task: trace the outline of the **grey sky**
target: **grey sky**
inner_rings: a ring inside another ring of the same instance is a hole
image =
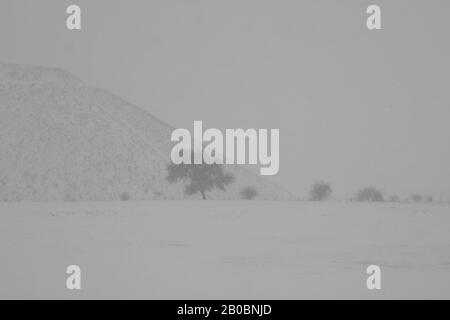
[[[361,186],[376,185],[388,193],[406,195],[415,192],[450,198],[450,141],[449,112],[450,38],[449,1],[373,1],[199,0],[126,0],[65,1],[59,0],[2,0],[0,4],[0,61],[58,67],[68,70],[87,82],[106,89],[138,105],[173,126],[192,128],[193,120],[203,120],[206,127],[229,128],[280,128],[280,172],[273,180],[299,195],[305,195],[311,183],[318,179],[330,180],[338,196],[350,196]],[[82,6],[82,31],[68,31],[65,27],[65,9],[70,3]],[[382,9],[382,31],[368,31],[365,26],[366,9],[369,4],[379,4]]]

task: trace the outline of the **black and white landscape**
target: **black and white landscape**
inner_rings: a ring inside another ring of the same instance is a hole
[[[335,298],[352,299],[450,299],[450,141],[448,81],[450,45],[447,1],[380,1],[382,30],[366,29],[367,8],[373,1],[208,1],[160,0],[144,1],[78,0],[82,15],[81,30],[67,30],[67,1],[2,0],[0,11],[0,299],[286,299]],[[195,177],[173,167],[171,133],[177,128],[192,128],[192,122],[201,120],[209,128],[276,128],[280,131],[279,174],[262,177],[257,166],[227,164],[210,171],[196,166]],[[82,270],[82,290],[66,289],[66,267],[77,264]],[[372,264],[381,268],[381,290],[368,290],[366,269]]]

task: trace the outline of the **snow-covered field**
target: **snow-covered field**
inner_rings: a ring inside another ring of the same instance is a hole
[[[214,299],[219,298],[248,299],[353,298],[450,298],[450,206],[446,204],[393,204],[280,202],[236,201],[156,201],[150,202],[66,203],[48,203],[0,204],[0,298],[57,298],[70,299],[87,298]],[[70,291],[66,289],[66,267],[72,264],[80,265],[82,272],[82,291]],[[382,272],[382,289],[370,291],[366,288],[366,267],[371,264],[380,265]]]

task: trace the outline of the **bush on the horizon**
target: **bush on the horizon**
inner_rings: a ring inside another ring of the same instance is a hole
[[[252,200],[258,196],[258,193],[255,187],[249,186],[247,187],[245,187],[240,193],[243,199],[248,200]]]
[[[123,201],[127,201],[131,199],[130,195],[128,193],[124,192],[120,194],[120,200]]]
[[[367,202],[382,202],[384,201],[384,197],[382,191],[378,190],[374,187],[367,187],[358,191],[355,198],[356,201]]]
[[[433,202],[433,197],[431,196],[425,196],[418,194],[413,194],[411,197],[411,201],[417,203],[427,202],[429,203]]]
[[[312,201],[322,201],[330,197],[332,192],[332,190],[331,186],[327,183],[322,181],[317,181],[311,188],[309,194],[310,198],[308,198]]]
[[[390,196],[388,201],[391,202],[399,202],[402,200],[398,197],[400,196],[394,195],[392,195]]]

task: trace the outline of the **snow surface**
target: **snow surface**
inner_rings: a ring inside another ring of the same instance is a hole
[[[331,202],[325,203],[250,201],[154,201],[150,202],[32,203],[0,203],[0,298],[54,298],[73,299],[88,298],[211,299],[221,298],[244,299],[357,298],[368,299],[391,298],[450,298],[450,206],[446,204],[383,204]],[[66,289],[66,267],[73,263],[82,268],[82,291],[70,291]],[[369,291],[366,287],[366,267],[371,264],[380,265],[382,272],[382,291]]]

